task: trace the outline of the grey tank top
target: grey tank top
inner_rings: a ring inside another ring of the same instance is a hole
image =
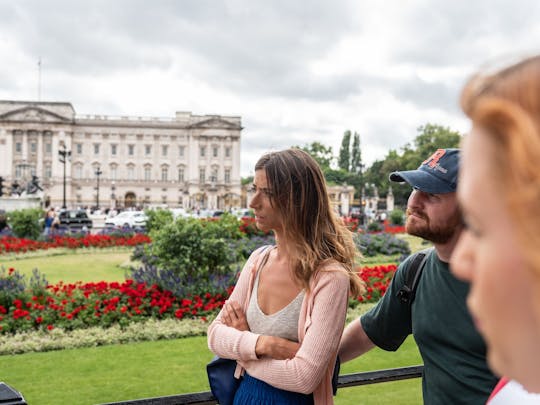
[[[298,324],[300,312],[305,293],[304,289],[285,307],[273,314],[267,315],[259,308],[257,295],[260,270],[256,276],[251,296],[246,315],[248,324],[250,329],[253,333],[264,335],[281,337],[293,341],[298,342]]]

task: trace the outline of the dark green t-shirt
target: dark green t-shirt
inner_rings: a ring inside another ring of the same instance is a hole
[[[410,264],[410,257],[400,265],[386,293],[379,303],[360,319],[363,329],[374,344],[383,349],[393,351],[397,350],[409,334],[413,334],[424,362],[423,387],[424,403],[429,405],[440,404],[485,404],[498,379],[491,373],[486,363],[486,348],[483,340],[476,330],[466,306],[466,299],[469,289],[469,285],[455,278],[449,270],[448,263],[441,262],[433,249],[429,254],[416,290],[416,296],[411,307],[400,302],[396,295],[405,282],[404,268]]]

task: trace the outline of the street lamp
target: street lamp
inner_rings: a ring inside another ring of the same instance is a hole
[[[64,164],[63,165],[63,203],[62,208],[66,209],[67,208],[66,203],[66,161],[70,159],[71,155],[71,151],[67,150],[65,143],[62,144],[63,149],[59,151],[59,161]]]
[[[102,173],[103,173],[101,170],[99,164],[96,169],[95,174],[97,177],[97,186],[96,191],[97,189],[96,202],[96,210],[99,210],[99,178]]]

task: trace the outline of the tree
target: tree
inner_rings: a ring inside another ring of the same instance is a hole
[[[418,134],[414,141],[415,146],[415,150],[419,157],[421,157],[421,161],[425,160],[428,157],[437,149],[442,148],[455,148],[459,147],[462,136],[459,132],[453,131],[449,128],[434,124],[427,123],[427,124],[418,128]]]
[[[346,172],[349,172],[351,168],[351,155],[350,150],[351,130],[346,130],[343,136],[339,154],[338,164],[338,168]]]
[[[329,169],[334,158],[332,150],[332,147],[328,147],[319,142],[312,142],[311,144],[307,144],[302,147],[295,146],[296,148],[301,149],[310,154],[319,165],[323,172]]]
[[[359,134],[355,132],[353,140],[352,149],[351,163],[351,167],[350,171],[357,174],[362,174],[362,161],[360,143],[360,138]]]
[[[390,183],[388,179],[389,174],[394,171],[413,170],[419,167],[423,161],[439,148],[458,148],[461,140],[461,134],[446,127],[429,123],[417,129],[418,133],[412,144],[408,144],[403,147],[401,154],[394,150],[390,150],[384,159],[374,162],[371,167],[367,169],[364,175],[364,182],[376,185],[381,196],[386,195],[391,185],[393,192],[396,205],[405,206],[410,192],[410,186],[407,184]]]
[[[252,183],[254,179],[254,176],[249,176],[247,177],[242,177],[241,180],[241,184],[244,185],[248,185]]]

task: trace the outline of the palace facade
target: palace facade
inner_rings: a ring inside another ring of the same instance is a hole
[[[75,207],[142,207],[157,206],[182,207],[188,209],[227,209],[241,206],[240,150],[241,118],[236,116],[194,115],[189,112],[176,112],[174,117],[167,118],[91,115],[77,115],[71,103],[52,102],[0,101],[0,175],[4,180],[4,194],[14,183],[23,184],[36,175],[43,190],[44,205]]]

